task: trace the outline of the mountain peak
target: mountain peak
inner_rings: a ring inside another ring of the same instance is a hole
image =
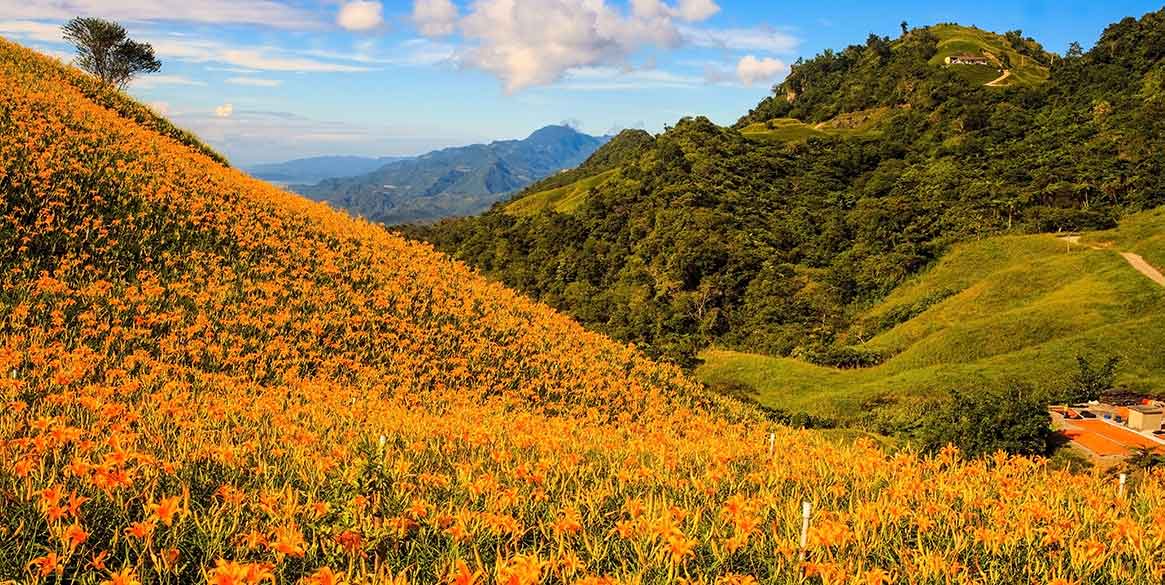
[[[571,127],[566,125],[549,125],[536,130],[527,137],[527,141],[541,142],[546,141],[559,141],[568,138],[582,135],[582,133]]]
[[[436,220],[445,217],[476,214],[484,211],[495,202],[535,181],[581,164],[607,140],[587,135],[565,125],[551,125],[537,130],[524,140],[504,140],[490,143],[448,148],[405,161],[400,161],[360,175],[328,180],[313,186],[299,185],[294,188],[312,198],[331,202],[372,220],[390,223]]]

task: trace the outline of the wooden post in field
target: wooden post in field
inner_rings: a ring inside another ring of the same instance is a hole
[[[811,512],[812,504],[808,501],[803,501],[802,506],[802,524],[800,536],[800,559],[803,563],[806,558],[807,535],[810,523]]]
[[[1119,476],[1118,496],[1123,497],[1125,492],[1125,488],[1127,476],[1126,473],[1121,473]]]
[[[775,433],[771,431],[768,438],[769,448],[769,458],[772,459],[774,455],[775,445]]]

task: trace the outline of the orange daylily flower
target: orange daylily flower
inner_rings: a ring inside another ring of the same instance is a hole
[[[149,504],[147,507],[152,517],[158,520],[163,524],[169,527],[173,524],[174,517],[180,512],[181,496],[173,496],[162,498],[159,502]]]
[[[33,559],[28,566],[35,568],[38,575],[44,577],[54,573],[59,573],[63,570],[58,555],[54,552],[49,552],[47,555]]]
[[[87,540],[89,535],[78,523],[74,523],[67,528],[62,536],[62,539],[69,550],[73,549]]]
[[[276,529],[272,535],[267,547],[281,554],[292,556],[302,556],[306,553],[304,547],[305,543],[302,534],[294,524],[289,524]]]
[[[333,572],[331,568],[327,567],[323,567],[300,582],[306,585],[345,585],[346,581],[339,575]]]
[[[140,581],[137,579],[135,571],[131,568],[127,567],[118,572],[110,574],[110,578],[101,582],[101,585],[140,585]]]

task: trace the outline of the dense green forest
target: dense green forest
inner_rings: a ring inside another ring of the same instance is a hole
[[[638,132],[613,141],[582,167],[533,186],[481,216],[404,229],[490,275],[576,317],[590,327],[687,365],[708,344],[844,367],[873,365],[885,357],[862,347],[855,315],[931,264],[953,243],[1004,233],[1056,232],[1111,227],[1121,215],[1165,204],[1165,14],[1165,10],[1111,25],[1087,53],[1075,44],[1058,57],[1015,30],[1000,36],[952,24],[906,30],[898,40],[871,35],[865,43],[797,62],[788,78],[733,127],[721,127],[702,117],[682,119],[655,138]],[[506,213],[507,204],[613,169],[618,171],[588,189],[585,199],[567,212]],[[1001,71],[1015,71],[1012,84],[988,86],[966,69],[941,64],[942,54],[982,38]],[[859,132],[811,132],[800,140],[764,140],[740,130],[793,123],[840,129],[856,118],[868,127]],[[891,315],[872,328],[890,327],[912,315]]]

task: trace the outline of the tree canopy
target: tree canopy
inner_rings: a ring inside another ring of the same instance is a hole
[[[115,22],[93,17],[76,17],[62,27],[64,38],[75,46],[77,54],[75,62],[77,66],[97,77],[106,85],[120,89],[125,87],[133,78],[142,73],[153,73],[161,70],[161,63],[155,56],[154,49],[150,44],[138,42],[128,38],[128,34],[124,27]]]

